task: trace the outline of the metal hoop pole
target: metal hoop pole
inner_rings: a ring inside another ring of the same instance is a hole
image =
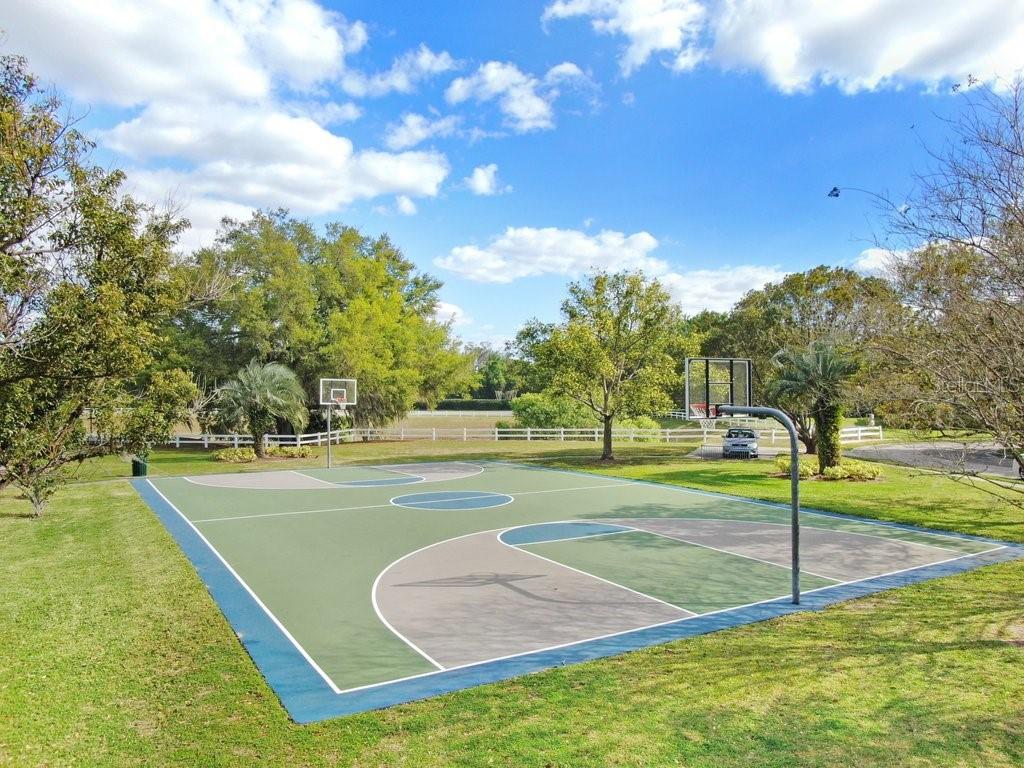
[[[800,565],[799,546],[800,530],[799,511],[800,507],[799,484],[799,449],[797,432],[794,424],[788,415],[778,409],[766,407],[722,405],[718,407],[718,412],[728,415],[750,415],[774,418],[785,426],[790,436],[791,462],[791,557],[792,579],[792,603],[800,604]]]
[[[327,467],[328,469],[332,468],[332,439],[331,416],[332,410],[330,406],[327,407],[327,438],[328,442],[327,447]]]

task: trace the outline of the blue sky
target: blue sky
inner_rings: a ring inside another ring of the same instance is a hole
[[[923,146],[943,141],[943,120],[963,106],[950,87],[971,75],[995,86],[1024,67],[1024,5],[1014,0],[869,0],[852,4],[794,0],[552,0],[541,2],[347,2],[304,0],[93,0],[15,0],[0,8],[5,50],[26,54],[37,73],[68,95],[99,144],[98,157],[127,168],[135,193],[157,204],[173,198],[195,224],[183,247],[210,243],[220,217],[278,205],[319,222],[341,220],[371,234],[387,232],[416,264],[444,279],[443,310],[466,340],[501,343],[530,316],[555,319],[566,282],[593,268],[642,268],[663,280],[686,311],[726,308],[747,290],[822,262],[870,269],[878,264],[872,241],[880,227],[869,197],[851,192],[834,201],[824,195],[834,184],[901,195],[927,163]]]

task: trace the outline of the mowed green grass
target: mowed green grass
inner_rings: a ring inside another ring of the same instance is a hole
[[[0,496],[0,765],[111,766],[157,765],[404,766],[1019,766],[1024,757],[1024,563],[1007,563],[850,602],[819,613],[803,614],[309,727],[291,725],[177,546],[127,483],[116,480],[78,485],[61,492],[43,520],[25,519],[23,503]],[[812,506],[1024,541],[1024,513],[981,492],[937,477],[892,469],[882,484],[805,483],[805,500]],[[767,462],[689,462],[639,445],[620,467],[600,468],[574,450],[548,461],[576,468],[768,498],[785,498],[786,482],[764,477]],[[346,460],[394,460],[390,446],[354,446]],[[194,454],[173,460],[179,472],[210,471],[204,458]],[[437,458],[453,447],[447,444],[422,451],[420,458]]]

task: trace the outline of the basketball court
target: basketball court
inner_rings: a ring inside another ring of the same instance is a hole
[[[790,507],[658,484],[504,463],[449,462],[330,468],[135,480],[135,485],[187,554],[259,668],[295,721],[306,722],[377,708],[769,618],[1024,555],[1024,548],[1006,543],[805,510],[802,514],[801,606],[790,603]]]

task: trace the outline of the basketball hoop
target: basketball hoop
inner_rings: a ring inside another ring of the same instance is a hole
[[[332,452],[331,447],[335,438],[332,428],[332,413],[336,408],[344,415],[349,405],[355,406],[357,402],[357,383],[355,379],[322,378],[319,383],[319,404],[325,407],[327,418],[327,467],[332,468]]]

